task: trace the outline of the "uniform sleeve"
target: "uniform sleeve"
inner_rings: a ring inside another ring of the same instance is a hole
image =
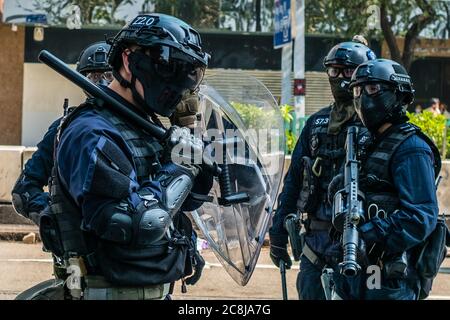
[[[26,200],[24,204],[24,208],[27,212],[27,214],[31,212],[41,212],[48,204],[49,200],[49,196],[47,192],[44,192],[43,187],[47,185],[53,165],[53,161],[54,141],[61,119],[58,119],[49,127],[42,140],[37,144],[37,151],[33,154],[32,158],[27,161],[23,172],[16,184],[12,192],[22,195],[22,198]]]
[[[24,172],[26,176],[33,180],[42,187],[48,185],[48,179],[51,174],[51,170],[53,166],[53,162],[54,142],[61,119],[61,118],[54,121],[48,129],[43,138],[37,145],[37,151],[33,155],[31,159],[26,163],[25,167]]]
[[[417,136],[413,136],[406,140],[399,148],[394,155],[390,167],[391,173],[394,178],[394,184],[399,196],[400,206],[397,210],[386,219],[375,218],[361,227],[361,230],[364,238],[369,244],[374,242],[383,243],[389,252],[395,253],[410,249],[422,242],[429,236],[434,229],[436,225],[438,214],[438,207],[434,177],[433,158],[431,150],[427,144]]]
[[[89,128],[83,127],[82,121],[70,125],[62,137],[58,150],[58,166],[61,182],[72,198],[81,209],[82,213],[82,228],[86,231],[92,231],[100,236],[103,232],[105,226],[114,212],[115,208],[121,208],[132,214],[136,211],[138,206],[142,201],[141,195],[153,195],[159,200],[161,193],[161,186],[155,182],[150,181],[144,185],[139,185],[133,165],[130,151],[117,131],[97,119],[89,119],[90,123]]]
[[[310,156],[308,145],[308,134],[310,130],[311,117],[307,122],[295,147],[291,159],[291,163],[288,171],[284,179],[284,183],[283,188],[278,200],[278,207],[272,221],[272,226],[270,230],[270,234],[282,234],[286,235],[287,233],[283,225],[285,217],[289,214],[297,211],[297,202],[300,190],[301,189],[303,169],[301,165],[301,158],[304,156]]]

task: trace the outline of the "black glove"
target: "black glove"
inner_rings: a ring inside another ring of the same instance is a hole
[[[193,285],[197,283],[201,276],[203,269],[205,265],[205,261],[203,258],[197,250],[195,250],[195,253],[193,259],[193,265],[194,271],[193,275],[186,279],[185,281],[187,285]]]
[[[38,227],[40,224],[40,218],[41,214],[38,212],[30,212],[28,216],[31,221],[33,221]]]
[[[38,226],[40,226],[40,219],[42,215],[49,214],[50,208],[50,206],[46,206],[43,210],[38,212],[34,211],[29,212],[28,217],[31,221],[32,221]]]
[[[269,234],[270,240],[270,257],[273,263],[278,267],[280,266],[280,262],[282,261],[286,264],[286,269],[290,269],[292,262],[287,250],[288,236],[286,235],[279,235]]]

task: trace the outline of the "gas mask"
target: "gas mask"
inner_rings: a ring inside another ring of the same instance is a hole
[[[351,102],[353,98],[351,92],[348,87],[350,82],[350,80],[349,79],[341,78],[329,78],[329,81],[331,89],[335,102],[340,104],[345,103],[343,104]]]
[[[367,127],[370,132],[375,133],[385,122],[390,122],[396,118],[399,118],[400,113],[403,113],[402,104],[393,88],[383,84],[376,83],[374,84],[368,84],[361,86],[356,86],[353,88],[354,94],[354,103],[355,109],[364,125]]]
[[[141,105],[147,113],[155,113],[169,118],[175,110],[183,95],[190,91],[195,91],[203,78],[205,66],[197,63],[177,49],[167,46],[160,45],[130,52],[129,56],[129,66],[132,76],[130,86],[135,102]],[[136,91],[136,78],[142,84],[144,96],[143,97]]]

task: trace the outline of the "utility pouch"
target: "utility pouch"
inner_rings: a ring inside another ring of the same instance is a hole
[[[420,278],[421,284],[420,299],[426,298],[431,290],[431,285],[433,280],[439,272],[439,269],[447,253],[446,245],[450,245],[450,232],[445,222],[445,218],[439,218],[437,222],[436,227],[424,243],[417,248],[416,271]]]
[[[301,160],[301,164],[303,168],[302,186],[300,191],[299,198],[297,202],[297,206],[301,214],[302,213],[314,213],[316,210],[318,204],[319,196],[318,197],[319,191],[318,193],[319,182],[317,176],[313,172],[312,168],[313,166],[313,162],[311,158],[304,156]]]
[[[51,252],[55,255],[59,257],[63,257],[64,251],[63,246],[61,240],[60,232],[56,218],[55,214],[50,210],[45,210],[41,213],[39,230],[41,239],[43,243],[45,249]]]

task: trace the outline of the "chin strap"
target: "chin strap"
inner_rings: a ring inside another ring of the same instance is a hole
[[[139,95],[136,89],[135,82],[136,84],[136,78],[132,73],[132,77],[131,82],[130,82],[126,80],[121,76],[120,72],[113,70],[113,76],[119,81],[120,85],[124,87],[124,88],[128,88],[132,91],[132,95],[135,102],[142,106],[145,106],[145,102],[143,98]],[[154,112],[153,112],[148,113],[148,114],[153,122],[159,126],[164,128],[164,126],[157,116]]]
[[[131,83],[123,78],[119,72],[117,70],[113,69],[112,73],[113,73],[114,78],[117,79],[121,86],[125,87],[126,88],[131,88]]]

